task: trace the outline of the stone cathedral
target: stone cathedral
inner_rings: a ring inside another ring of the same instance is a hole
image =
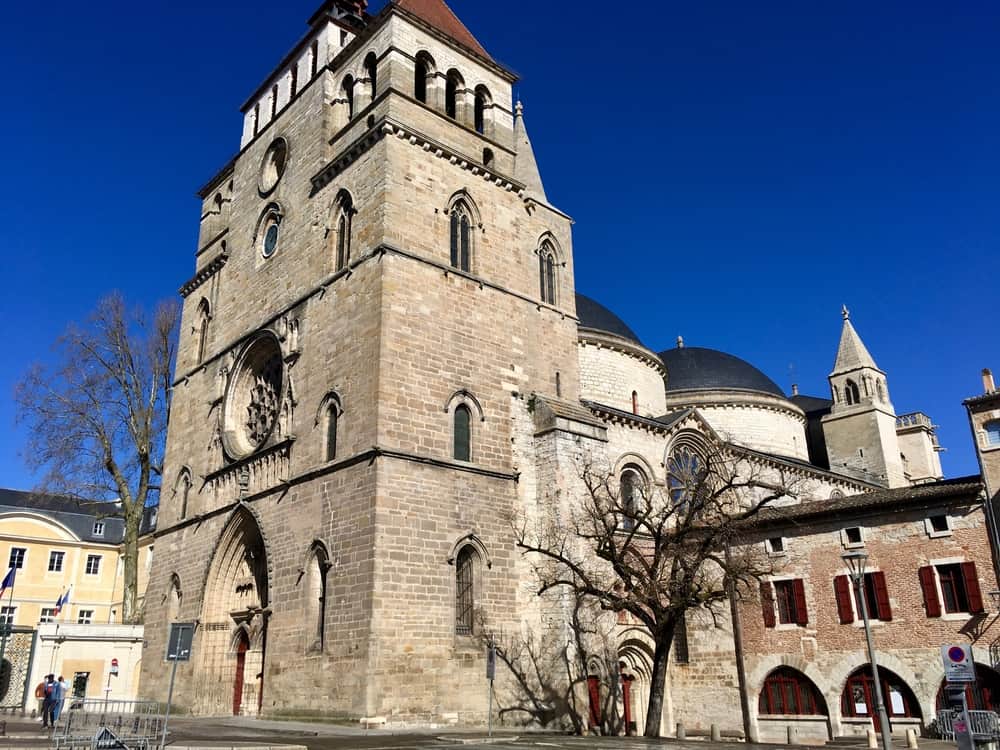
[[[375,14],[363,0],[327,0],[308,21],[308,31],[246,102],[239,153],[200,191],[203,203],[195,273],[181,288],[184,304],[155,561],[147,595],[143,693],[164,699],[168,622],[197,623],[192,660],[178,668],[176,703],[198,714],[381,717],[391,723],[485,722],[483,623],[510,632],[559,632],[558,607],[543,606],[530,585],[530,567],[514,545],[508,520],[579,493],[573,463],[582,450],[601,457],[624,480],[664,486],[670,451],[711,439],[735,447],[764,466],[799,473],[816,503],[940,482],[934,425],[921,413],[896,417],[886,376],[861,341],[846,310],[827,397],[790,396],[752,365],[727,353],[682,345],[656,354],[610,311],[575,291],[571,220],[546,195],[513,86],[516,76],[492,57],[442,0],[393,0]],[[679,717],[705,679],[732,685],[732,642],[692,624],[686,653],[711,652],[718,674],[670,672],[669,721]],[[641,710],[644,646],[640,635],[622,633],[621,668],[635,673],[633,720]],[[731,689],[716,700],[719,713],[739,716],[739,699]]]

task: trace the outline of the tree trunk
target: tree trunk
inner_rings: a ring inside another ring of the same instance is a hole
[[[655,644],[650,682],[650,693],[646,716],[645,737],[656,738],[660,736],[660,730],[664,698],[665,680],[669,655],[673,637],[673,630],[671,627],[669,635],[661,632],[655,638]]]
[[[142,509],[139,508],[139,519],[133,519],[129,509],[125,511],[124,537],[122,547],[123,569],[123,585],[122,622],[128,624],[135,624],[139,617],[137,597],[138,588],[137,584],[138,568],[138,534],[142,516]]]

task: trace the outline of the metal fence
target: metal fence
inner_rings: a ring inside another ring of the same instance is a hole
[[[164,718],[161,704],[149,701],[90,699],[67,699],[52,737],[55,750],[112,750],[124,748],[131,750],[150,750],[159,746]]]
[[[994,711],[969,710],[969,718],[973,737],[978,740],[1000,740],[1000,718]],[[938,714],[938,727],[943,739],[954,740],[954,732],[952,724],[953,714],[950,710],[940,710]]]

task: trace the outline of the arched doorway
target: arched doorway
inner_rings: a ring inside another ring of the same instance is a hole
[[[977,681],[966,685],[966,700],[970,710],[1000,711],[1000,675],[994,670],[984,665],[978,663],[975,665]],[[943,692],[946,681],[942,680],[936,699],[936,710],[940,711],[944,707],[944,697]]]
[[[237,634],[237,642],[235,650],[236,654],[236,664],[233,687],[233,715],[236,716],[240,715],[243,703],[243,693],[245,677],[246,661],[246,655],[250,648],[250,642],[245,630],[241,628]]]
[[[874,683],[870,664],[866,664],[856,670],[847,678],[841,700],[841,709],[843,717],[870,717],[876,731],[881,733],[882,729],[876,706]],[[912,691],[899,676],[887,669],[879,666],[879,676],[886,712],[890,722],[895,718],[923,718],[919,704]]]
[[[780,667],[767,674],[758,699],[758,714],[765,715],[808,716],[827,716],[828,712],[825,700],[813,682],[804,674],[790,667]]]
[[[270,615],[267,555],[263,537],[255,517],[244,507],[233,515],[221,536],[209,571],[203,606],[201,635],[204,672],[208,680],[205,709],[214,712],[231,712],[235,715],[258,715],[262,704],[267,622]]]

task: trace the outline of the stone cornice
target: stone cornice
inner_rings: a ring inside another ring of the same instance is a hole
[[[469,157],[389,117],[383,117],[364,133],[349,144],[315,175],[311,179],[314,194],[327,185],[381,138],[393,135],[443,159],[510,192],[514,192],[519,196],[523,196],[525,189],[524,185],[491,169]]]
[[[804,424],[806,423],[805,411],[783,398],[759,391],[740,389],[714,389],[710,390],[667,391],[667,408],[682,408],[688,406],[694,406],[698,408],[754,408],[785,413]]]
[[[638,359],[655,368],[662,377],[667,378],[667,369],[660,358],[653,352],[626,339],[612,334],[581,326],[579,330],[579,344],[583,346],[590,345],[599,348],[605,348],[622,353],[633,358]]]
[[[397,460],[466,473],[506,482],[519,483],[521,472],[504,472],[476,465],[374,446],[345,459],[309,469],[272,486],[238,500],[180,521],[169,527],[159,529],[152,535],[156,538],[163,537],[187,527],[200,524],[207,520],[226,515],[243,503],[250,503],[277,494],[286,494],[291,487],[362,464],[370,465],[380,459]],[[233,470],[233,464],[204,478],[207,483],[211,477]],[[269,450],[290,445],[291,441],[285,441]],[[248,460],[258,459],[260,454],[256,454]]]
[[[229,258],[229,254],[223,252],[210,261],[179,289],[179,294],[184,298],[186,298],[220,270],[225,265]]]

